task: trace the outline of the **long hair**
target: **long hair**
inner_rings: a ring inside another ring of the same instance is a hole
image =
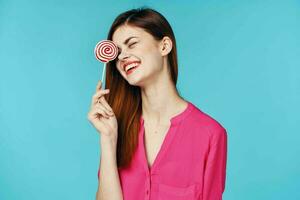
[[[127,167],[130,163],[138,143],[138,134],[140,127],[140,120],[142,109],[142,103],[140,87],[130,85],[122,76],[117,69],[115,60],[107,63],[106,78],[106,84],[105,89],[109,88],[110,92],[107,96],[107,101],[114,111],[118,124],[117,157],[117,164],[118,168]],[[110,28],[107,39],[112,41],[112,37],[117,28],[123,25],[128,25],[138,27],[143,29],[150,34],[157,40],[161,40],[164,36],[168,36],[172,41],[173,45],[171,51],[168,55],[169,68],[168,70],[176,89],[176,87],[178,72],[178,67],[176,43],[173,31],[170,25],[163,15],[151,8],[141,7],[142,8],[132,9],[127,11],[117,16]]]

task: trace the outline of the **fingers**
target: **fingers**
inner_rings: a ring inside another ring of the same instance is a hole
[[[106,109],[109,114],[113,115],[113,110],[112,109],[105,99],[106,98],[100,98],[99,100],[100,102]]]
[[[95,116],[99,113],[98,112],[97,110],[93,110],[89,113],[88,114],[88,118],[91,123],[95,126],[97,130],[101,130],[101,132],[102,133],[108,135],[104,132],[106,131],[102,131],[103,130],[107,130],[108,127],[106,125],[102,120],[97,120],[97,123],[95,123],[96,118],[98,118],[98,116]]]
[[[95,107],[95,110],[103,116],[108,119],[111,115],[111,114],[103,105],[99,104],[98,103]]]
[[[92,105],[94,105],[98,102],[99,98],[100,98],[104,97],[102,96],[109,93],[109,89],[105,89],[107,90],[100,90],[96,92],[93,96],[92,101]]]
[[[106,109],[102,107],[104,106],[98,105],[96,106],[90,111],[89,115],[91,119],[95,119],[95,118],[99,117],[99,114],[102,118],[103,117],[107,119],[109,119],[109,116],[105,110]]]
[[[96,92],[101,89],[102,84],[101,80],[99,80],[96,87],[96,91],[94,92]]]
[[[99,105],[103,106],[100,108],[108,115],[113,116],[114,114],[112,109],[105,99],[104,96],[104,95],[109,93],[109,89],[104,89],[106,90],[101,89],[102,83],[103,82],[99,81],[96,88],[96,92],[93,96],[92,100],[91,109],[95,106],[99,107]]]

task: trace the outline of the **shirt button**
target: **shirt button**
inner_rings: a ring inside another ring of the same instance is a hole
[[[147,196],[149,194],[149,190],[147,190],[146,192]]]

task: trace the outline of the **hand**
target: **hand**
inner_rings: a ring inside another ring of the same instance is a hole
[[[102,82],[100,80],[97,85],[95,94],[93,95],[90,110],[88,114],[88,119],[93,125],[97,130],[97,131],[105,136],[109,137],[115,141],[117,141],[118,130],[118,126],[116,117],[112,109],[105,99],[104,95],[109,93],[109,89],[105,90],[101,89]]]

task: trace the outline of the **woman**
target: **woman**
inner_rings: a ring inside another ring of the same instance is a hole
[[[108,39],[113,41],[119,48],[118,57],[107,65],[106,80],[106,90],[101,89],[101,82],[98,83],[88,116],[89,120],[101,135],[101,152],[100,167],[98,173],[99,184],[96,198],[103,200],[116,200],[120,199],[131,200],[149,199],[156,200],[220,200],[225,187],[225,183],[227,148],[227,137],[226,130],[214,119],[200,110],[196,106],[179,95],[176,86],[178,72],[177,63],[176,43],[172,29],[166,19],[155,10],[147,8],[140,8],[127,11],[119,15],[113,23],[108,35]],[[107,100],[103,96],[107,94]]]

